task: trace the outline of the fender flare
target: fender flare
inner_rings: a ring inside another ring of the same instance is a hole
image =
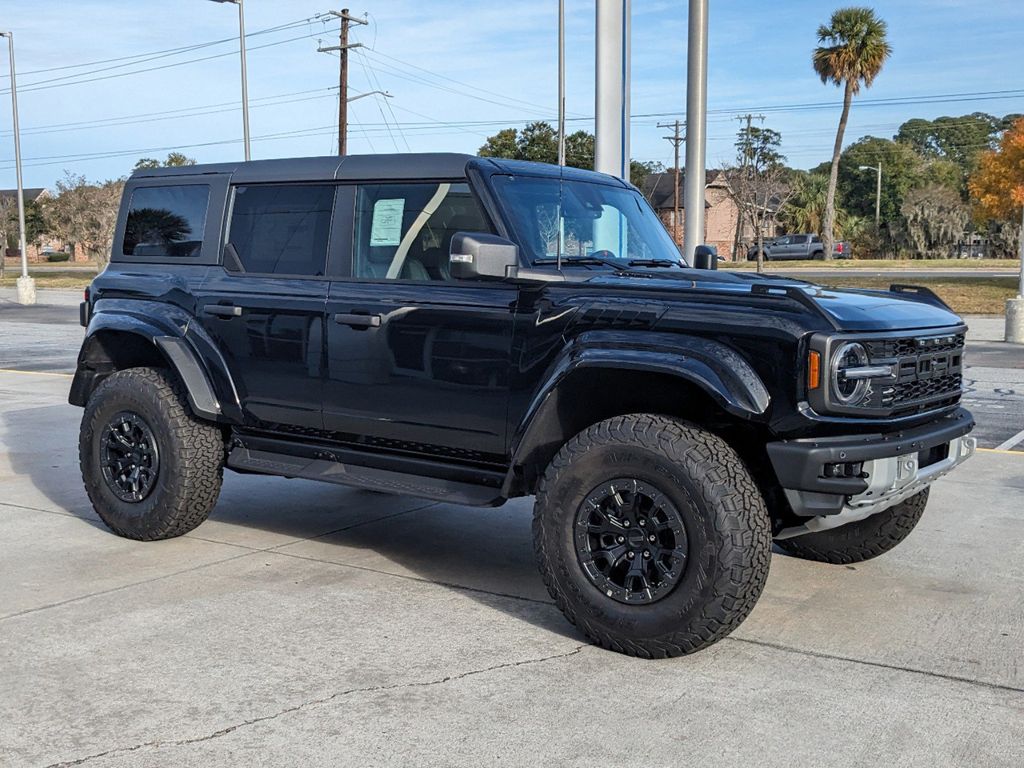
[[[99,335],[107,333],[130,334],[152,345],[158,353],[177,374],[185,387],[190,405],[197,416],[220,421],[223,416],[222,407],[207,373],[197,353],[181,332],[182,328],[177,325],[175,319],[123,311],[98,311],[92,317],[83,342],[69,396],[69,402],[74,405],[84,406],[92,390],[105,374],[92,367],[90,357],[95,345],[100,344]],[[188,329],[187,323],[182,327]]]
[[[745,421],[765,420],[772,399],[760,377],[749,363],[735,350],[718,341],[674,334],[647,334],[638,338],[638,334],[596,331],[583,334],[564,350],[549,368],[542,385],[532,399],[524,417],[514,434],[511,445],[512,469],[524,462],[542,441],[538,436],[544,431],[545,418],[559,386],[572,374],[580,370],[605,368],[671,375],[696,386],[729,414]]]

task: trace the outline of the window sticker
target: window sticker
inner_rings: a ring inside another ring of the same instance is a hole
[[[376,201],[374,205],[369,245],[372,247],[397,246],[401,243],[401,230],[404,213],[405,199],[381,199]]]

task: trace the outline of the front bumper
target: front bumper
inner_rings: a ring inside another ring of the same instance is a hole
[[[786,538],[829,529],[860,520],[889,508],[916,494],[974,454],[976,441],[968,435],[974,426],[973,416],[965,409],[960,408],[951,414],[923,426],[894,433],[792,440],[768,444],[767,449],[774,469],[794,513],[807,521],[778,532],[775,538]]]

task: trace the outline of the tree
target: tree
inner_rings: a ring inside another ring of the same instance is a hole
[[[1000,140],[998,149],[984,153],[979,160],[977,172],[972,176],[969,184],[970,192],[977,202],[978,210],[985,216],[992,219],[1012,219],[1024,204],[1024,118],[1019,118]]]
[[[57,195],[47,199],[44,206],[50,230],[61,239],[70,244],[79,244],[98,262],[103,263],[109,258],[124,180],[120,179],[91,184],[83,176],[66,173],[65,178],[56,184]]]
[[[528,125],[521,130],[510,128],[504,129],[487,139],[477,153],[482,156],[556,164],[558,160],[558,134],[556,129],[547,122],[538,121]],[[584,169],[593,169],[595,153],[595,136],[583,130],[566,135],[566,166]],[[631,164],[631,182],[638,187],[649,173],[663,171],[663,166],[656,162],[642,162],[634,160]]]
[[[12,195],[0,196],[0,279],[4,276],[7,251],[12,235],[18,232],[18,209],[16,196]]]
[[[785,159],[779,151],[781,137],[779,133],[769,129],[756,129],[758,133],[756,142],[752,131],[741,128],[737,145],[738,150],[737,165],[723,169],[730,189],[739,209],[740,217],[749,224],[755,233],[757,250],[757,271],[763,273],[763,257],[764,231],[777,220],[793,190],[790,180],[791,172],[784,165]]]
[[[977,172],[971,177],[969,184],[970,193],[976,202],[976,218],[987,221],[991,244],[997,252],[1008,256],[1014,253],[1012,246],[1017,246],[1024,238],[1024,223],[1017,230],[1012,221],[1018,218],[1024,205],[1024,118],[1019,118],[1003,135],[996,150],[984,153],[979,159]],[[1019,231],[1019,238],[1015,244],[1012,231]]]
[[[914,256],[924,258],[936,258],[949,257],[957,243],[961,240],[970,216],[969,209],[956,190],[946,186],[932,184],[910,190],[901,207],[901,218],[891,227],[892,239],[897,247],[911,251]]]
[[[861,87],[870,87],[893,51],[887,40],[887,25],[870,8],[851,7],[835,10],[828,25],[822,25],[818,30],[819,45],[813,53],[813,66],[823,83],[832,83],[844,89],[843,107],[837,132],[830,173],[822,235],[825,259],[831,259],[834,239],[835,204],[840,156],[853,97],[860,92]]]
[[[898,220],[902,214],[902,205],[907,194],[911,189],[932,185],[945,186],[959,193],[962,185],[960,168],[952,161],[939,157],[925,157],[918,153],[908,144],[875,137],[864,137],[846,148],[841,155],[838,176],[842,205],[852,215],[874,218],[877,190],[875,173],[860,168],[882,166],[881,222],[885,223]]]
[[[138,170],[151,169],[163,167],[182,167],[196,165],[196,160],[188,157],[182,153],[178,152],[172,152],[167,155],[166,160],[162,162],[154,158],[141,158],[135,165],[133,170]]]

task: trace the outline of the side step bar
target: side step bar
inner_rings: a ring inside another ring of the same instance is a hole
[[[351,464],[324,458],[310,458],[250,448],[237,444],[228,455],[227,466],[242,471],[323,481],[394,494],[409,495],[428,499],[472,506],[488,507],[499,506],[505,501],[501,493],[502,475],[493,472],[493,477],[480,478],[496,484],[494,486],[470,483],[406,473],[398,471]]]

